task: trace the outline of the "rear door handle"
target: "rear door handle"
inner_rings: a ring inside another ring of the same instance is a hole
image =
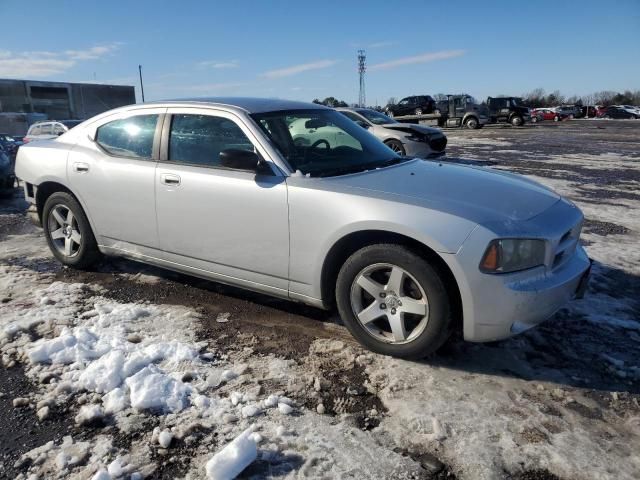
[[[161,174],[161,182],[165,185],[174,186],[178,186],[181,184],[181,180],[180,176],[173,174],[169,174],[163,173],[165,174]]]
[[[73,167],[74,171],[80,173],[88,172],[89,170],[89,164],[82,162],[74,162]]]

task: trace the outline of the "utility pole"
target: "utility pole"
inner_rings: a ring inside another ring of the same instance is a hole
[[[366,59],[365,50],[358,50],[358,61],[359,83],[359,107],[366,107],[365,86]]]
[[[143,82],[142,71],[142,67],[143,66],[139,65],[139,72],[140,84],[142,100],[143,104],[145,101],[144,91]]]

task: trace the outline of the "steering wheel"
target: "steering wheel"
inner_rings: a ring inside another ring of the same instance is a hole
[[[309,147],[309,149],[313,149],[318,148],[321,144],[325,144],[326,145],[325,149],[330,149],[330,145],[328,141],[325,139],[320,139],[316,141]]]

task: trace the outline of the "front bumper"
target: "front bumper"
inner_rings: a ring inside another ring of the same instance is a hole
[[[432,148],[432,147],[428,141],[418,141],[403,139],[402,142],[407,156],[429,159],[437,158],[445,154],[446,146],[446,137],[442,137],[444,138],[443,142],[438,142],[437,149]],[[444,146],[441,144],[444,143]]]
[[[502,275],[485,275],[485,283],[474,292],[474,318],[473,327],[465,330],[464,334],[465,340],[477,342],[500,340],[525,331],[545,321],[572,299],[582,297],[587,286],[591,263],[583,248],[578,247],[570,260],[552,272],[544,272],[544,267],[538,267],[538,272],[528,271],[528,278],[521,273]]]
[[[583,217],[579,210],[567,202],[562,201],[532,219],[507,225],[513,235],[503,232],[497,235],[494,229],[479,225],[470,235],[457,253],[444,256],[458,282],[463,305],[463,331],[465,340],[477,342],[500,340],[534,327],[550,317],[574,298],[581,298],[586,291],[591,263],[584,249],[579,243],[579,232]],[[505,274],[485,274],[479,271],[479,263],[489,242],[494,238],[525,237],[547,238],[547,251],[545,264],[528,270]]]

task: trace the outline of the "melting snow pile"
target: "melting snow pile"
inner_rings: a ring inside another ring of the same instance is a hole
[[[106,413],[116,413],[130,406],[138,410],[153,410],[178,412],[189,406],[192,388],[174,377],[158,365],[163,365],[171,371],[182,362],[198,362],[198,351],[191,346],[173,340],[169,341],[149,339],[141,344],[133,343],[127,340],[128,331],[140,320],[161,314],[153,308],[134,305],[102,304],[82,315],[88,320],[82,325],[74,328],[63,328],[59,336],[49,340],[39,340],[27,351],[30,362],[69,366],[60,379],[75,388],[103,394],[102,401]]]

